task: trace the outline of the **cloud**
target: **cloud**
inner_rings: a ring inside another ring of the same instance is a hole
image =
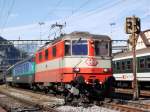
[[[50,25],[56,23],[56,21],[59,21],[61,23],[67,22],[67,25],[65,29],[64,29],[66,33],[69,33],[75,31],[87,31],[91,33],[101,34],[105,34],[113,37],[111,38],[114,39],[126,39],[128,38],[124,31],[124,27],[125,19],[127,16],[131,16],[134,14],[140,17],[145,17],[145,15],[149,15],[149,13],[147,13],[147,9],[149,8],[149,3],[148,5],[146,1],[143,1],[137,2],[137,0],[131,0],[133,1],[127,0],[123,0],[125,1],[119,0],[117,1],[109,2],[107,3],[103,6],[91,11],[84,13],[81,12],[73,14],[73,15],[58,20],[45,22],[45,26],[44,24],[41,29],[42,35],[42,39],[48,39],[48,36],[50,32]],[[32,25],[27,25],[18,27],[8,28],[5,29],[2,36],[7,38],[8,39],[18,39],[20,36],[22,40],[23,39],[39,39],[40,31],[40,26],[37,24],[30,24]],[[149,20],[149,18],[145,19],[142,19],[142,24],[143,24],[142,28],[144,29],[149,28],[149,24],[147,23]],[[111,23],[114,22],[117,24],[111,27],[110,23]],[[112,34],[111,32],[112,30]]]
[[[14,13],[10,14],[9,18],[15,18],[19,16],[17,13]]]

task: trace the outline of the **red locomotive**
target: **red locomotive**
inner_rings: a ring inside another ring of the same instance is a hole
[[[89,96],[93,96],[93,94],[99,96],[97,97],[102,96],[107,92],[111,90],[114,79],[112,75],[111,58],[111,40],[108,36],[104,35],[98,35],[90,34],[86,32],[74,32],[70,34],[67,34],[59,38],[41,48],[37,53],[36,51],[35,59],[36,63],[35,74],[35,82],[36,86],[47,89],[47,90],[51,88],[56,88],[64,91],[65,90],[69,92],[65,92],[68,99],[67,100],[72,96],[77,96],[80,94],[85,93]]]

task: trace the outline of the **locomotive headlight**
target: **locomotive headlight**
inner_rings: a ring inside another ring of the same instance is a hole
[[[86,79],[85,82],[86,84],[90,84],[89,83]]]
[[[73,67],[73,72],[80,72],[80,68],[75,67],[74,69]]]
[[[106,68],[103,69],[104,72],[108,72],[109,70]]]
[[[100,84],[102,84],[101,80],[99,83]]]

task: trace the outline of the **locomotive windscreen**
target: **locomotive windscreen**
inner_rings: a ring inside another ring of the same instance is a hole
[[[87,55],[88,53],[87,40],[73,40],[72,43],[72,54],[75,55]]]
[[[100,42],[102,41],[95,41],[95,55],[98,56],[109,56],[109,42],[105,41]]]

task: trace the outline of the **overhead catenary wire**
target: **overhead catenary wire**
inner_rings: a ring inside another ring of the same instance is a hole
[[[12,0],[12,2],[9,9],[7,14],[3,25],[2,24],[2,28],[0,33],[1,35],[8,21],[10,15],[12,11],[13,7],[15,3],[15,0]]]
[[[88,4],[89,4],[90,0],[87,0],[84,2],[80,5],[79,4],[79,8],[78,6],[74,11],[73,10],[71,15],[68,15],[70,16],[78,12],[80,10]],[[59,0],[56,4],[55,8],[52,10],[51,10],[49,14],[51,13],[55,13],[54,12],[57,8],[62,2],[62,0]],[[66,17],[67,18],[69,17],[67,16],[66,16],[63,21],[65,21]],[[52,29],[51,27],[50,32]],[[46,35],[46,33],[43,34]],[[45,17],[45,19],[46,19],[46,18]],[[59,22],[59,21],[58,20],[58,22]]]
[[[55,10],[57,10],[57,7],[61,5],[59,4],[61,4],[63,0],[58,0],[54,7],[48,14],[48,15],[43,18],[43,20],[45,20],[49,17],[49,13],[50,14],[54,14]]]
[[[67,22],[65,21],[70,18],[72,16],[78,12],[84,7],[89,4],[91,0],[88,0],[84,2],[78,7],[73,11],[72,10],[72,14],[70,15],[65,16],[64,18],[59,21],[61,21],[65,22],[63,21]]]
[[[63,0],[58,0],[55,5],[56,6],[52,6],[55,7],[51,10],[50,11],[48,14],[49,15],[47,15],[42,19],[45,20],[49,17],[50,13],[51,15],[54,14],[54,13],[57,9],[58,5],[59,7],[60,5],[61,4]],[[47,33],[47,31],[45,31],[44,34],[40,35],[42,36],[45,36]],[[51,30],[51,29],[50,28],[50,30]]]
[[[1,0],[1,4],[0,9],[1,7],[0,12],[0,26],[3,21],[3,16],[6,3],[6,0]]]
[[[119,0],[109,4],[101,7],[99,9],[98,8],[94,8],[87,11],[86,11],[86,13],[85,13],[86,15],[85,15],[85,18],[86,18],[97,13],[97,12],[102,12],[104,10],[108,8],[109,8],[119,4],[122,2],[122,0]],[[65,17],[63,19],[61,19],[61,21],[66,21],[67,22],[67,20],[69,20],[69,18],[71,18],[75,14],[79,12],[78,8],[75,11],[74,13]],[[88,4],[90,1],[88,1],[88,0],[82,4],[80,6],[79,8],[81,9],[86,6],[85,5],[88,5]],[[98,9],[98,10],[97,9]],[[83,14],[83,13],[82,14]]]

